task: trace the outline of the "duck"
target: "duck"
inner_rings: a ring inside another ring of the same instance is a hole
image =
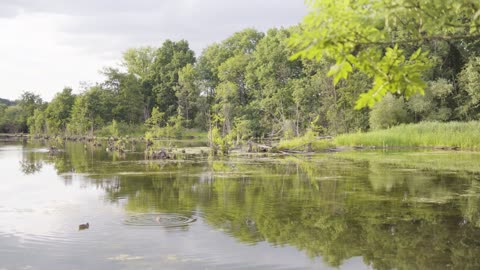
[[[89,223],[88,222],[84,224],[80,224],[79,226],[79,230],[82,230],[89,229]]]

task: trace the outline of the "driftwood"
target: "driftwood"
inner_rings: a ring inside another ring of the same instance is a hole
[[[53,146],[50,146],[49,149],[49,154],[51,155],[55,155],[59,153],[59,149]]]
[[[279,151],[279,153],[284,154],[302,154],[306,152],[302,151],[294,150],[290,150],[286,149],[288,150],[283,150]]]
[[[158,151],[147,152],[147,158],[152,159],[163,159],[161,160],[168,159],[175,159],[176,157],[176,155],[175,154],[171,154],[167,153],[164,149],[162,149]]]
[[[266,152],[270,151],[273,147],[267,145],[261,144],[256,143],[251,141],[248,141],[248,145],[249,147],[247,151],[250,153],[255,152]]]

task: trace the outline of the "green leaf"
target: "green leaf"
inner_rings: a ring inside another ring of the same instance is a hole
[[[327,76],[333,76],[334,78],[334,85],[335,85],[342,79],[347,79],[349,74],[353,71],[352,65],[347,61],[344,61],[340,64],[339,64],[332,66],[327,74]]]

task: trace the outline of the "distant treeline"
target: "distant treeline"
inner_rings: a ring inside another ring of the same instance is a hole
[[[480,116],[480,43],[475,40],[462,40],[445,42],[433,41],[424,49],[429,50],[435,64],[424,78],[428,85],[424,95],[416,95],[407,100],[403,96],[388,95],[372,109],[354,110],[355,102],[361,94],[371,88],[371,81],[364,75],[358,72],[334,85],[331,77],[326,76],[334,60],[327,59],[317,62],[301,59],[289,60],[293,53],[288,44],[288,38],[299,28],[294,27],[287,29],[272,29],[264,33],[251,29],[238,32],[221,42],[209,46],[196,58],[187,41],[165,41],[161,47],[145,47],[128,49],[123,55],[121,67],[106,67],[102,72],[105,76],[105,80],[87,88],[82,94],[74,95],[69,87],[56,94],[51,102],[46,102],[33,92],[24,92],[16,103],[0,100],[0,132],[28,132],[32,134],[53,134],[79,135],[115,132],[117,128],[125,133],[155,128],[176,127],[209,130],[220,139],[237,140],[256,138],[289,138],[302,135],[308,130],[330,135],[390,127],[402,123],[414,123],[422,121],[457,121],[478,120]],[[404,50],[413,51],[417,48],[403,46]]]
[[[0,106],[4,105],[9,106],[15,105],[15,102],[7,99],[0,98]]]

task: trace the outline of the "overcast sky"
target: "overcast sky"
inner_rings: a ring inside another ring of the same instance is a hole
[[[197,55],[209,44],[220,41],[237,31],[251,26],[263,31],[269,28],[294,25],[300,22],[307,10],[303,0],[0,0],[0,98],[17,99],[24,90],[32,91],[49,100],[66,85],[78,90],[82,81],[93,83],[103,79],[98,72],[102,67],[118,65],[122,52],[131,47],[146,46],[160,46],[165,39],[179,40],[186,39]]]

